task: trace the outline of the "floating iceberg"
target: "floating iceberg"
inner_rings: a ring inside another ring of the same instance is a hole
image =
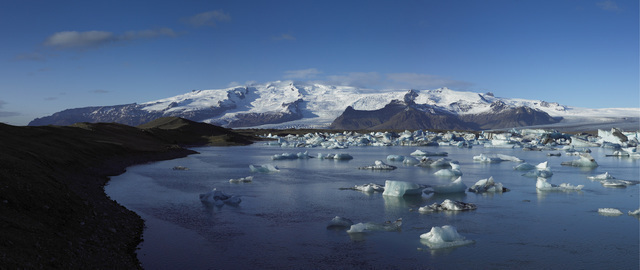
[[[320,152],[318,155],[319,160],[320,159],[324,159],[343,160],[350,160],[354,158],[350,155],[346,153],[340,153],[336,154],[330,153],[331,154],[322,155]]]
[[[398,181],[386,180],[383,195],[388,196],[401,197],[405,195],[420,195],[424,187],[414,183],[402,181]]]
[[[502,154],[481,154],[473,157],[473,160],[479,162],[493,163],[505,161],[519,162],[523,162],[523,160],[516,157]]]
[[[635,185],[639,183],[640,183],[640,181],[633,181],[614,179],[610,179],[606,180],[601,180],[601,184],[606,187],[622,187],[622,188],[626,187],[630,185]]]
[[[445,199],[442,204],[435,203],[431,205],[424,206],[419,208],[419,212],[427,212],[448,211],[457,211],[474,210],[478,208],[475,204],[467,203]]]
[[[415,156],[446,156],[449,154],[446,152],[433,152],[425,151],[427,152],[418,149],[410,154],[410,155]]]
[[[532,170],[536,168],[537,167],[533,165],[528,163],[522,163],[514,167],[514,170],[524,171],[528,171]]]
[[[435,193],[463,193],[467,190],[467,186],[462,182],[461,177],[458,177],[457,179],[453,181],[449,184],[434,186],[431,187]]]
[[[365,223],[358,223],[351,226],[347,233],[363,233],[369,231],[400,231],[402,223],[402,218],[398,218],[395,222],[388,221],[382,224],[369,222]]]
[[[252,182],[253,176],[249,176],[245,177],[236,179],[230,179],[229,182],[232,183],[245,183]]]
[[[457,161],[453,161],[450,159],[446,158],[442,158],[435,160],[431,159],[427,157],[423,157],[420,161],[416,166],[425,167],[438,168],[442,168],[451,167],[452,162],[453,163],[458,163]]]
[[[599,208],[598,211],[599,214],[607,216],[618,216],[623,214],[619,209],[613,208]]]
[[[521,176],[529,177],[533,177],[537,178],[541,177],[543,178],[547,178],[552,177],[553,173],[548,165],[548,161],[545,161],[535,166],[535,170],[526,173]]]
[[[589,154],[587,153],[584,153],[580,154],[580,158],[577,160],[562,162],[561,165],[565,166],[586,167],[597,167],[598,165],[594,158]]]
[[[275,166],[270,164],[267,164],[263,165],[249,165],[250,171],[253,172],[267,173],[270,172],[279,172],[279,169]]]
[[[544,191],[569,191],[573,190],[577,191],[581,190],[584,186],[584,185],[573,186],[573,185],[567,183],[563,183],[559,185],[555,185],[548,183],[546,178],[540,177],[537,180],[536,184],[536,188],[539,190]]]
[[[373,165],[362,167],[357,168],[359,169],[378,170],[394,170],[398,167],[386,164],[380,160],[376,160]]]
[[[290,153],[285,153],[281,154],[276,154],[271,157],[272,160],[283,160],[294,159],[298,159],[298,157],[296,154]]]
[[[489,177],[488,179],[482,179],[477,182],[470,188],[469,189],[470,192],[480,193],[487,192],[505,192],[509,190],[505,188],[504,188],[502,184],[500,183],[495,183],[493,177]]]
[[[344,229],[349,228],[355,223],[349,219],[338,216],[336,216],[331,220],[327,226],[327,229]]]
[[[238,196],[225,194],[225,193],[214,188],[213,190],[207,193],[199,195],[201,202],[213,204],[217,206],[221,206],[225,204],[234,205],[238,205],[241,201],[240,197]]]
[[[404,156],[400,155],[388,155],[387,158],[388,161],[398,161],[400,162],[404,160],[405,158]]]
[[[435,172],[434,175],[446,177],[450,177],[459,176],[463,175],[463,174],[460,169],[460,165],[455,163],[450,163],[450,164],[452,168],[450,169],[442,169]]]
[[[413,165],[418,164],[421,162],[416,159],[417,158],[411,157],[405,157],[402,163],[408,165]]]
[[[370,184],[358,185],[353,186],[355,187],[349,188],[340,188],[341,190],[345,190],[345,189],[361,191],[366,193],[383,192],[384,192],[384,186],[372,183],[368,183]]]
[[[454,226],[447,225],[440,227],[432,227],[430,232],[420,235],[421,241],[422,243],[426,244],[429,248],[434,249],[448,248],[452,247],[461,246],[473,243],[475,241],[469,240],[459,234]]]
[[[616,178],[612,176],[607,172],[605,172],[605,173],[593,176],[588,176],[587,178],[591,180],[603,180],[614,179]]]

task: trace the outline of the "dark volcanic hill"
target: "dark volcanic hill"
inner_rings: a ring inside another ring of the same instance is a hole
[[[196,152],[181,147],[180,145],[230,145],[251,143],[250,137],[237,134],[227,129],[177,118],[157,119],[139,128],[116,123],[80,123],[70,126],[17,127],[0,123],[0,269],[135,269],[140,267],[135,251],[141,237],[143,222],[139,216],[111,200],[105,195],[103,187],[108,180],[107,176],[120,174],[130,165],[152,161],[182,157]]]

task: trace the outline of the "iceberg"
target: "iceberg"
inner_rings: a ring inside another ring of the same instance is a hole
[[[388,161],[398,161],[400,162],[404,160],[405,158],[404,156],[400,155],[388,155],[387,158]]]
[[[355,223],[349,219],[338,216],[336,216],[331,220],[327,226],[327,229],[342,229],[349,228]]]
[[[272,172],[279,172],[279,169],[275,166],[270,164],[267,164],[263,165],[249,165],[250,171],[253,172],[267,173]]]
[[[640,208],[638,209],[633,211],[629,211],[628,214],[629,215],[636,216],[640,216]]]
[[[446,156],[449,154],[446,152],[435,152],[425,151],[427,152],[418,149],[410,154],[410,155],[415,156]]]
[[[514,167],[514,170],[524,171],[528,171],[532,170],[536,168],[537,167],[533,165],[528,163],[522,163]]]
[[[398,218],[395,222],[387,221],[381,224],[379,223],[368,222],[366,223],[358,223],[351,226],[347,233],[363,233],[369,231],[400,231],[402,223],[402,218]]]
[[[362,167],[357,168],[359,169],[378,170],[394,170],[398,167],[386,164],[380,160],[376,160],[373,165]]]
[[[366,193],[383,192],[384,190],[384,186],[372,183],[368,183],[370,184],[356,185],[351,188],[340,188],[341,190],[345,190],[345,189],[361,191]]]
[[[299,157],[295,154],[289,153],[285,153],[281,154],[276,154],[271,157],[272,160],[283,160],[292,159],[296,159]]]
[[[601,184],[606,187],[619,187],[623,188],[628,186],[631,185],[635,185],[639,183],[640,183],[640,181],[633,181],[614,179],[609,179],[605,180],[601,180]]]
[[[214,188],[213,190],[207,193],[201,194],[199,196],[201,202],[213,204],[217,206],[221,206],[225,204],[234,205],[238,205],[241,201],[240,197],[233,195],[229,195],[225,193]]]
[[[386,180],[383,195],[388,196],[401,197],[407,195],[420,195],[424,187],[414,183],[402,181],[398,181]]]
[[[420,161],[416,166],[424,167],[439,168],[451,167],[452,162],[453,163],[458,163],[457,161],[453,161],[450,159],[446,158],[442,158],[435,160],[431,159],[427,157],[423,157]]]
[[[594,158],[589,154],[587,153],[584,153],[580,154],[580,158],[577,160],[562,162],[561,165],[565,166],[586,167],[597,167],[598,165]]]
[[[573,185],[567,183],[563,183],[559,185],[555,185],[548,183],[546,178],[540,177],[537,180],[536,184],[536,188],[539,190],[544,191],[569,191],[573,190],[577,191],[581,190],[584,186],[584,185],[573,186]]]
[[[345,153],[340,153],[336,154],[330,153],[331,154],[322,155],[320,152],[318,155],[319,160],[320,159],[324,159],[343,160],[350,160],[354,158],[350,155]]]
[[[467,190],[467,186],[462,182],[461,177],[458,177],[457,179],[453,181],[449,184],[443,185],[433,186],[431,187],[435,193],[463,193]]]
[[[442,169],[435,172],[434,175],[438,176],[449,177],[459,176],[463,175],[460,169],[460,165],[455,163],[450,163],[450,164],[452,168],[450,169]]]
[[[445,225],[441,227],[432,227],[430,231],[427,233],[420,235],[421,241],[422,243],[426,244],[429,248],[434,249],[448,248],[470,244],[475,241],[469,240],[459,234],[454,226],[449,225]]]
[[[475,204],[460,202],[462,201],[456,201],[445,199],[442,204],[435,203],[431,205],[424,206],[419,208],[419,212],[427,212],[448,211],[459,211],[474,210],[478,208]]]
[[[588,176],[587,178],[590,180],[603,180],[614,179],[616,178],[612,176],[607,172],[605,172],[605,173],[593,176]]]
[[[599,208],[598,211],[599,214],[606,216],[618,216],[623,214],[619,209],[613,208]]]
[[[416,159],[417,158],[411,157],[405,157],[402,163],[408,165],[413,165],[418,164],[421,162]]]
[[[245,183],[252,182],[253,176],[246,176],[248,177],[244,177],[236,179],[230,179],[229,182],[232,183]]]
[[[552,177],[553,173],[548,165],[548,161],[545,161],[535,166],[535,170],[527,172],[521,176],[529,177],[533,177],[537,178],[541,177],[543,178],[547,178]]]
[[[504,192],[508,191],[508,189],[503,187],[502,183],[495,183],[493,177],[489,177],[488,179],[482,179],[477,182],[470,188],[469,189],[470,192],[478,193],[489,192]]]
[[[516,157],[502,154],[484,154],[485,153],[473,157],[473,160],[478,162],[495,163],[505,161],[519,162],[523,162],[523,160]]]

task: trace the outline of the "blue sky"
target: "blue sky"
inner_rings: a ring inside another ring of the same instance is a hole
[[[496,96],[545,100],[571,106],[596,108],[617,107],[640,107],[639,72],[639,8],[637,0],[471,1],[415,1],[303,1],[48,1],[4,1],[0,10],[0,62],[0,122],[25,126],[30,120],[69,108],[146,102],[185,93],[195,89],[213,89],[255,82],[259,83],[278,80],[313,81],[364,87],[378,91],[393,89],[433,89],[441,87],[478,92],[493,92]]]

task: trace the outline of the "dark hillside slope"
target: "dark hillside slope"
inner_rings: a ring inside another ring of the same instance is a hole
[[[194,153],[154,133],[154,127],[147,130],[124,125],[99,123],[95,124],[80,123],[70,126],[16,127],[0,123],[0,268],[13,269],[55,268],[60,269],[125,269],[140,268],[135,252],[143,229],[143,222],[138,215],[126,209],[107,197],[103,188],[108,180],[107,176],[120,174],[130,165],[147,162],[181,157]],[[182,128],[195,133],[185,134],[185,138],[211,137],[212,133],[197,133],[208,129],[203,127],[191,128],[189,121],[179,127],[163,129],[168,132]],[[181,143],[192,145],[202,144],[202,140],[191,141],[184,139]],[[233,133],[225,133],[229,138],[233,138]]]

